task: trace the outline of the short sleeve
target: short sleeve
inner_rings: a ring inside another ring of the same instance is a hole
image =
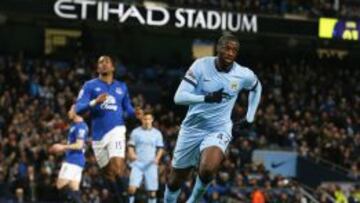
[[[160,132],[158,132],[157,140],[156,143],[156,147],[163,148],[164,146],[162,133]]]
[[[193,85],[193,86],[197,86],[199,81],[200,81],[200,72],[201,74],[200,70],[201,66],[200,64],[201,64],[200,60],[196,60],[187,71],[184,77],[184,80]]]
[[[86,136],[86,129],[81,128],[81,130],[80,128],[77,132],[76,138],[79,139],[84,140]]]
[[[135,134],[134,130],[133,130],[130,135],[130,140],[129,138],[128,146],[136,147],[135,146]]]

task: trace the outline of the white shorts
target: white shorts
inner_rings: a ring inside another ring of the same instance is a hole
[[[117,126],[104,135],[104,137],[99,141],[94,141],[93,140],[92,145],[97,162],[100,167],[101,168],[105,167],[108,163],[111,158],[114,157],[118,157],[125,158],[126,142],[126,135],[125,137],[126,130],[125,126]]]
[[[201,152],[205,149],[209,147],[215,146],[221,149],[224,155],[230,142],[232,137],[230,133],[223,131],[215,132],[211,132],[199,130],[180,129],[179,135],[176,144],[173,155],[172,166],[179,169],[187,168],[197,166],[200,160]]]
[[[140,187],[143,180],[145,180],[145,189],[148,191],[157,191],[159,186],[158,170],[158,166],[154,163],[150,164],[147,164],[147,166],[142,168],[134,164],[131,169],[129,184],[130,186],[134,186],[138,188]]]
[[[81,181],[83,168],[75,164],[67,163],[68,162],[63,162],[58,176],[59,179],[63,179],[67,180],[80,182]]]

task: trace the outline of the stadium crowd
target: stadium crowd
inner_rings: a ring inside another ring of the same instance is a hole
[[[242,131],[234,130],[234,139],[230,146],[227,158],[215,181],[210,186],[204,198],[209,202],[223,202],[225,198],[238,202],[249,202],[253,197],[264,198],[269,202],[301,202],[303,198],[296,183],[283,177],[270,175],[261,164],[250,163],[253,149],[268,148],[274,146],[296,151],[303,157],[321,157],[350,170],[349,177],[360,178],[360,83],[355,79],[360,78],[360,70],[355,68],[347,60],[329,59],[295,60],[284,60],[255,63],[252,68],[258,75],[264,86],[262,102],[259,108],[254,126],[250,130]],[[83,81],[95,76],[95,68],[87,57],[78,57],[71,61],[43,59],[28,59],[21,56],[16,57],[10,56],[0,56],[0,202],[11,199],[17,202],[51,202],[64,197],[59,197],[54,185],[60,166],[62,157],[47,153],[51,144],[61,141],[65,142],[68,124],[66,117],[67,108],[75,99]],[[184,111],[181,107],[174,107],[172,100],[174,90],[187,68],[177,67],[171,68],[159,65],[143,68],[126,68],[119,64],[117,70],[119,76],[127,82],[130,88],[133,102],[154,113],[156,120],[154,124],[164,135],[166,153],[159,166],[160,180],[160,192],[163,190],[171,159],[171,151],[175,145],[178,130]],[[111,195],[105,186],[88,141],[86,157],[87,161],[81,185],[84,202],[110,202]],[[238,120],[243,117],[246,111],[246,93],[242,93],[234,110],[233,120]],[[180,199],[184,201],[191,191],[192,181],[188,181],[184,186]],[[128,133],[139,123],[131,120],[128,123]],[[360,192],[355,187],[353,195],[349,195],[349,200]],[[337,189],[327,191],[336,198]]]
[[[257,13],[268,15],[279,15],[292,14],[309,17],[327,16],[336,17],[360,17],[360,3],[355,0],[280,0],[208,0],[174,0],[168,1],[158,0],[154,0],[150,2],[161,2],[170,6],[181,7],[187,7],[198,8],[231,10],[235,11]],[[128,0],[127,3],[135,3],[142,4],[148,1],[142,0]]]

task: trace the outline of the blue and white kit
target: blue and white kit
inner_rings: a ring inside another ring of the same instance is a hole
[[[83,167],[85,166],[85,159],[84,152],[85,154],[85,150],[84,148],[80,150],[66,150],[65,155],[65,159],[63,163],[62,164],[59,174],[59,179],[64,179],[69,180],[76,181],[80,182],[81,180]],[[79,122],[77,123],[73,123],[70,128],[68,136],[68,144],[72,144],[77,142],[77,140],[86,140],[88,135],[88,127],[86,123],[84,122]]]
[[[110,84],[107,83],[97,78],[86,82],[85,83],[78,96],[75,109],[78,114],[84,113],[88,111],[90,112],[91,120],[91,128],[93,141],[92,145],[96,159],[100,167],[106,167],[111,157],[120,157],[125,158],[126,138],[125,136],[126,130],[124,123],[124,117],[131,117],[135,115],[135,111],[134,111],[126,84],[122,82],[115,80]],[[92,106],[91,102],[103,93],[107,93],[108,96],[102,104]]]

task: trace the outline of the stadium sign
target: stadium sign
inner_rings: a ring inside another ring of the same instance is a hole
[[[54,5],[54,12],[58,17],[66,19],[89,20],[94,20],[106,22],[110,20],[114,20],[120,23],[135,23],[150,26],[173,26],[177,28],[188,28],[212,30],[226,30],[234,32],[247,32],[258,33],[258,23],[256,15],[243,14],[239,13],[205,10],[186,8],[169,9],[158,6],[144,7],[104,1],[84,0],[57,0]]]

